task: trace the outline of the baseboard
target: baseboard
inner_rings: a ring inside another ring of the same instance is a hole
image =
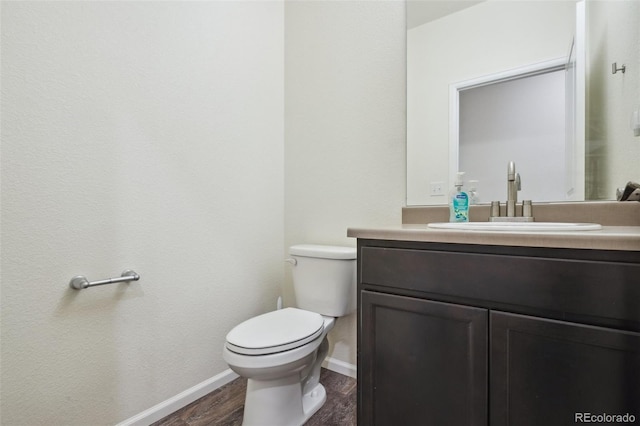
[[[132,417],[117,424],[116,426],[147,426],[169,415],[237,378],[239,376],[231,370],[227,369],[221,373],[206,380],[162,402]],[[354,378],[356,378],[357,368],[355,365],[329,357],[322,363],[324,367],[332,371]]]
[[[357,366],[331,357],[327,357],[323,363],[323,367],[324,367],[330,370],[353,378],[357,378]]]
[[[116,425],[117,426],[147,426],[159,420],[228,383],[240,376],[228,369],[221,373],[206,380],[166,400]]]

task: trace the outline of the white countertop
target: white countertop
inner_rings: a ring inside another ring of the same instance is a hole
[[[640,226],[603,226],[601,230],[587,231],[555,231],[551,232],[529,231],[482,231],[435,229],[428,228],[426,224],[401,224],[388,226],[374,227],[349,227],[347,233],[348,237],[368,239],[431,242],[469,244],[538,247],[613,250],[640,251]]]

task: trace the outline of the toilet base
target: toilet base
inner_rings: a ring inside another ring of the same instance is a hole
[[[326,400],[326,391],[323,385],[319,383],[310,391],[302,396],[300,378],[292,375],[292,377],[275,381],[264,381],[248,380],[243,421],[242,426],[301,426],[322,407]]]
[[[314,389],[303,396],[303,408],[305,416],[304,423],[323,406],[327,399],[326,394],[326,390],[322,384],[318,383]]]

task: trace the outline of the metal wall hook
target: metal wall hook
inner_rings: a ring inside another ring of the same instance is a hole
[[[626,69],[626,65],[624,63],[619,69],[617,66],[617,62],[613,62],[615,63],[612,63],[612,74],[616,74],[619,70],[620,71],[623,73],[625,73]]]
[[[140,279],[140,277],[135,271],[131,270],[125,270],[120,277],[112,278],[91,282],[84,276],[77,276],[73,277],[69,283],[70,287],[76,290],[80,290],[89,287],[102,285],[123,282],[136,281]]]

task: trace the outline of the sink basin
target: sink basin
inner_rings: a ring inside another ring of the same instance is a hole
[[[601,224],[587,223],[574,223],[552,222],[455,222],[451,223],[447,222],[441,223],[430,223],[426,226],[430,228],[439,229],[466,230],[485,231],[535,232],[555,232],[578,231],[589,231],[602,229]]]

